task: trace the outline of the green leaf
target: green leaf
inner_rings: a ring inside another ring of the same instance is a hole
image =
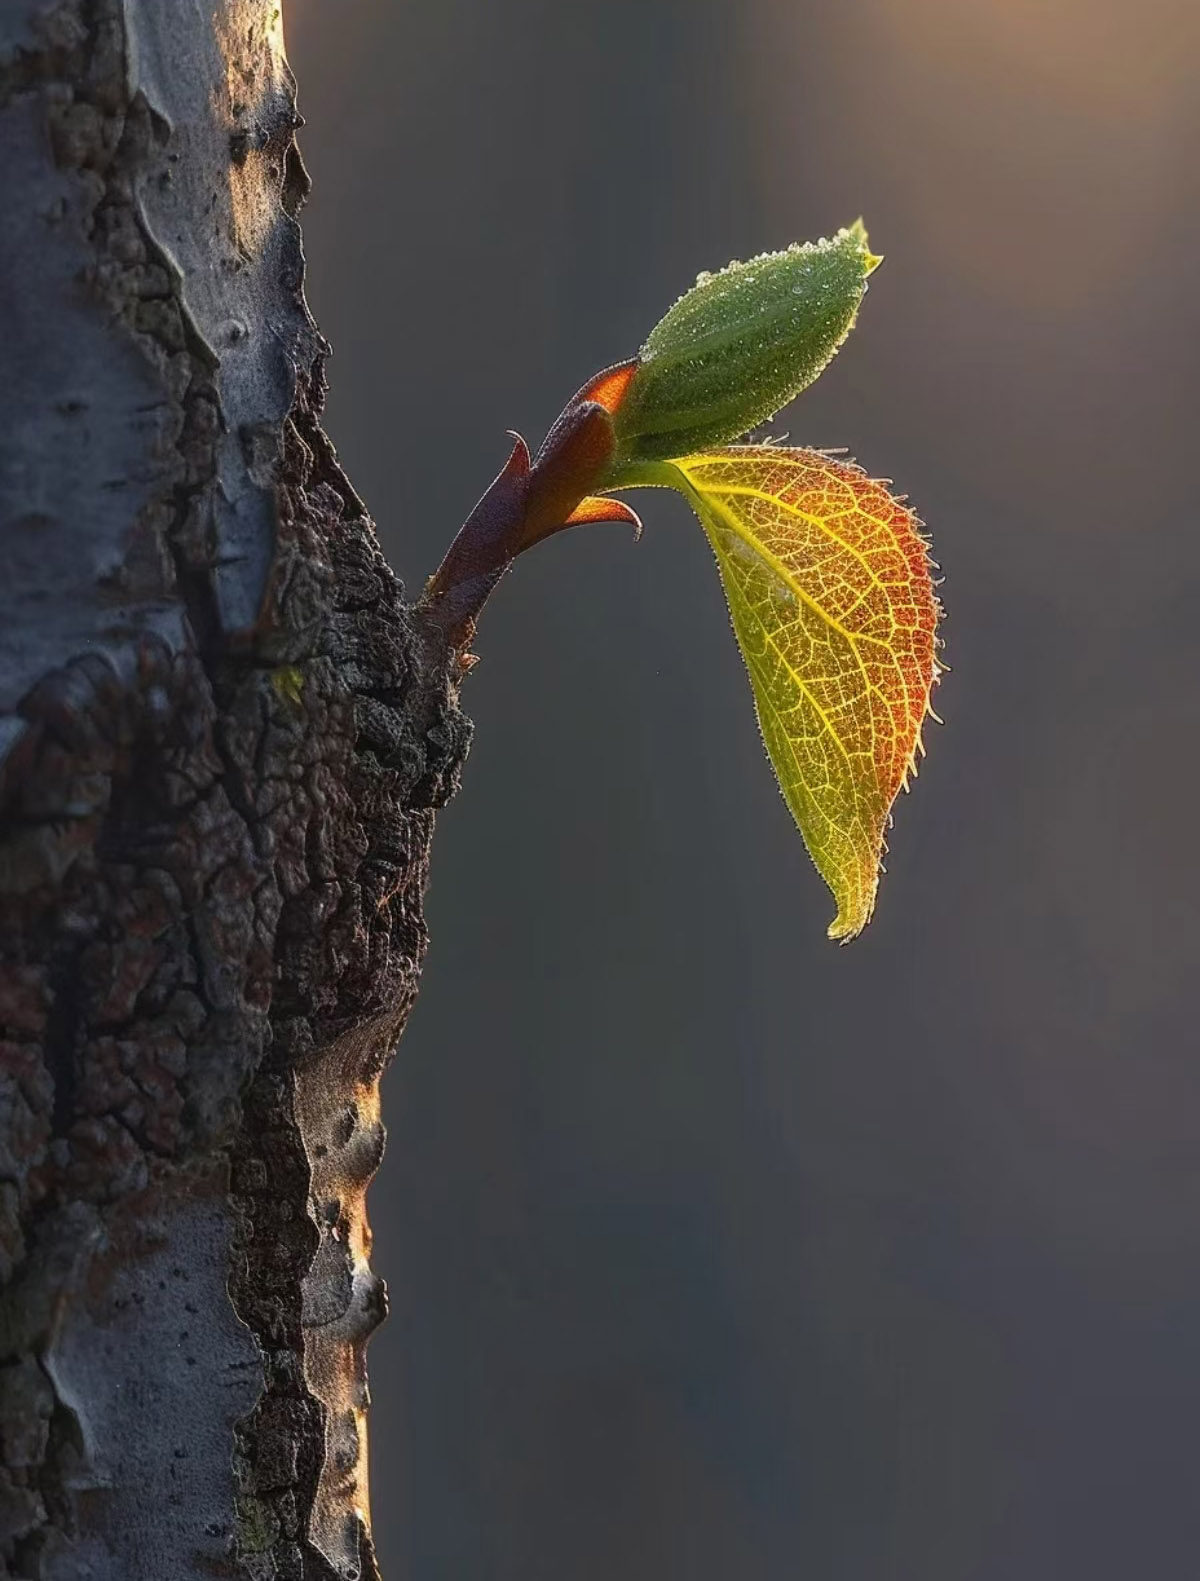
[[[641,351],[637,369],[613,414],[618,460],[612,487],[617,485],[621,464],[668,459],[734,440],[778,411],[814,380],[827,365],[852,327],[869,275],[881,260],[870,253],[861,221],[832,237],[733,263],[717,273],[700,275],[695,287],[679,299],[651,333]]]
[[[838,904],[828,936],[845,941],[859,933],[872,915],[891,805],[915,769],[922,728],[939,668],[935,655],[938,608],[924,539],[914,513],[856,466],[816,451],[757,445],[725,448],[643,468],[642,481],[676,488],[693,504],[715,553],[736,636],[748,669],[764,742],[782,791],[813,859]]]

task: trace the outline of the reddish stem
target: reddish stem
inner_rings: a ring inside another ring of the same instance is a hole
[[[637,365],[635,360],[604,371],[582,388],[561,413],[531,465],[527,444],[519,435],[504,467],[463,524],[423,595],[422,608],[443,629],[454,648],[465,648],[473,634],[476,621],[493,588],[518,554],[568,525],[605,520],[631,522],[640,533],[640,520],[622,501],[593,498],[589,492],[602,483],[617,448],[611,414],[622,399]]]

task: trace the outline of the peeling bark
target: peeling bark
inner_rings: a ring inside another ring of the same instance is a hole
[[[371,1269],[363,1197],[384,1147],[376,1088],[413,1000],[427,937],[421,907],[434,813],[453,791],[469,737],[445,640],[410,609],[321,427],[324,345],[305,307],[298,212],[307,188],[277,5],[255,0],[178,7],[159,0],[0,0],[0,527],[4,572],[0,585],[0,1573],[23,1578],[374,1577],[366,1487],[364,1346],[386,1303]]]

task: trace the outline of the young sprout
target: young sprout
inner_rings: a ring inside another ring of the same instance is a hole
[[[750,680],[764,743],[785,800],[838,908],[828,936],[845,942],[859,933],[872,915],[891,806],[914,772],[938,670],[936,629],[940,615],[922,526],[908,506],[855,465],[822,451],[732,442],[770,417],[822,373],[853,326],[870,275],[878,265],[861,221],[826,240],[793,246],[702,276],[653,329],[637,357],[596,374],[567,404],[534,459],[518,436],[506,466],[472,512],[424,594],[423,607],[461,653],[470,643],[478,614],[495,584],[519,554],[564,527],[602,521],[641,522],[611,491],[643,486],[675,488],[689,501],[710,541]]]

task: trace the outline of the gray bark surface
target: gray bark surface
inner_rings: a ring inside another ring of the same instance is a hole
[[[376,1087],[415,994],[426,938],[422,904],[434,811],[452,793],[469,738],[445,641],[411,611],[321,427],[324,346],[305,305],[298,214],[308,183],[293,140],[298,121],[276,6],[266,0],[0,0],[0,1222],[0,1574],[28,1579],[375,1576],[367,1513],[364,1347],[386,1304],[371,1268],[363,1198],[384,1146]]]

